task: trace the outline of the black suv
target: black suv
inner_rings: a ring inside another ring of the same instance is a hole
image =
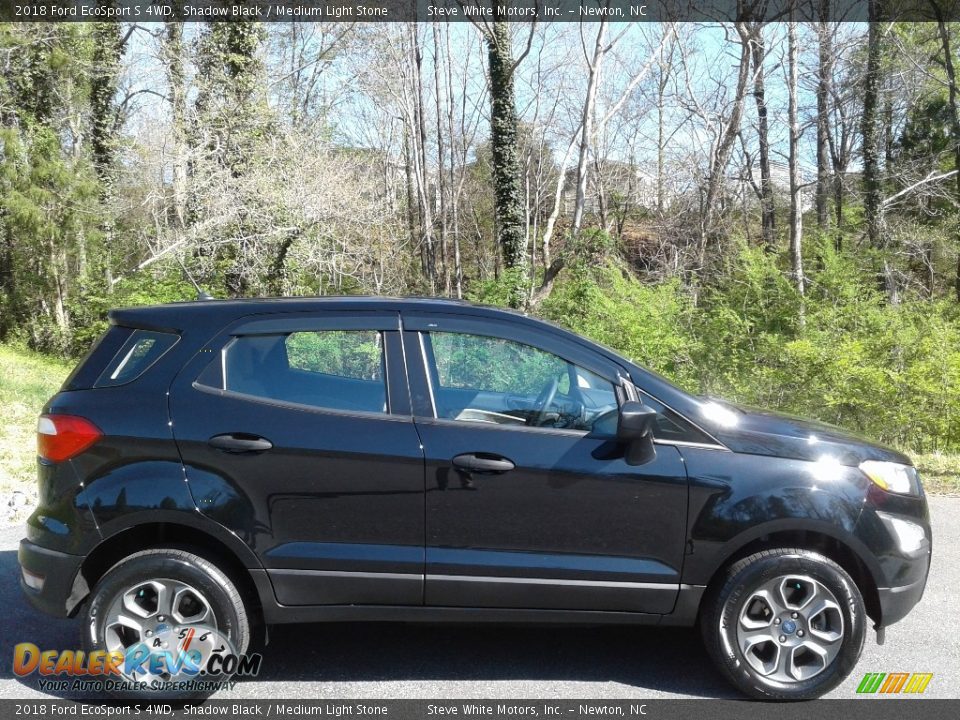
[[[196,302],[112,311],[110,328],[44,409],[39,421],[39,502],[19,551],[22,587],[33,606],[58,617],[82,614],[86,648],[121,652],[138,642],[212,628],[242,654],[256,633],[270,624],[328,621],[497,621],[700,625],[707,649],[723,673],[748,696],[782,699],[812,698],[832,689],[850,673],[862,651],[869,617],[878,631],[902,618],[923,595],[932,545],[927,505],[917,472],[907,457],[828,426],[688,395],[657,375],[580,336],[519,313],[432,299],[318,298]]]

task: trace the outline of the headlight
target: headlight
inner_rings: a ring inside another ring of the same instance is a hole
[[[912,466],[890,462],[868,460],[861,463],[859,467],[869,478],[876,485],[889,492],[908,495],[919,495],[920,482],[916,468]]]

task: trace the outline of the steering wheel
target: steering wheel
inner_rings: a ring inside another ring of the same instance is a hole
[[[537,398],[534,407],[537,408],[537,413],[534,418],[533,426],[540,427],[546,421],[548,408],[552,403],[556,396],[560,381],[561,374],[557,374],[551,381],[541,392]]]

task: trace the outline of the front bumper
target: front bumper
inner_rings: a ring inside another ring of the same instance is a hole
[[[921,579],[908,585],[886,588],[878,588],[878,592],[882,615],[882,626],[888,626],[904,618],[921,599],[924,591],[927,579],[926,575]]]
[[[18,554],[21,589],[29,603],[35,608],[47,614],[57,617],[69,617],[88,593],[86,582],[79,570],[83,557],[48,549],[25,539],[20,542]],[[31,583],[29,585],[24,571],[29,573]]]
[[[885,627],[902,620],[921,599],[927,582],[932,556],[932,536],[927,505],[925,498],[896,497],[888,494],[875,493],[874,501],[865,508],[857,524],[857,536],[866,546],[872,557],[871,570],[876,584],[881,616],[875,619],[877,628]],[[897,524],[913,531],[908,533],[897,532]]]

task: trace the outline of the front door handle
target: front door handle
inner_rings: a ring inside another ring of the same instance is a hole
[[[480,474],[498,474],[507,472],[514,469],[515,465],[512,461],[505,457],[488,453],[468,453],[455,456],[452,460],[452,464],[459,470]]]
[[[213,436],[209,439],[208,444],[212,447],[230,453],[246,453],[261,452],[269,450],[273,447],[272,443],[265,438],[244,433],[230,433]]]

